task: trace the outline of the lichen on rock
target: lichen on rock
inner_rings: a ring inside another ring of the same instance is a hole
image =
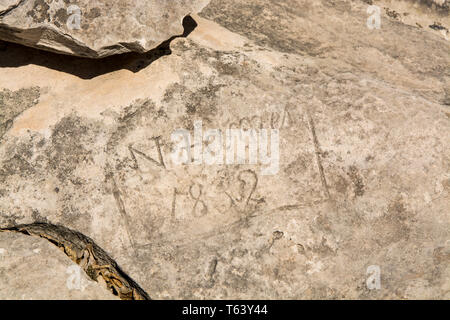
[[[91,58],[102,58],[107,56],[129,52],[143,53],[155,48],[164,41],[183,33],[182,21],[185,16],[195,13],[202,9],[209,1],[203,0],[114,1],[102,0],[95,1],[85,0],[57,0],[53,1],[45,0],[27,0],[17,1],[1,0],[0,5],[0,39],[55,52]]]

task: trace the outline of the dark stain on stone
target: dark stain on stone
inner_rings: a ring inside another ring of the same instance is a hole
[[[187,103],[186,106],[186,111],[188,115],[194,115],[196,113],[196,109],[195,105],[191,104],[192,103]]]
[[[447,105],[445,106],[450,106],[450,86],[444,89],[444,96],[442,100],[442,104]]]
[[[412,2],[421,6],[425,8],[430,9],[436,12],[441,15],[446,16],[450,13],[450,5],[449,1],[447,1],[441,4],[438,3],[434,0],[409,0],[407,1]]]
[[[438,265],[438,264],[450,262],[450,248],[446,247],[437,247],[439,248],[435,248],[433,252],[433,256],[434,264]]]
[[[396,20],[398,20],[400,16],[401,15],[394,10],[390,10],[389,8],[384,8],[387,16],[388,16]]]
[[[390,217],[396,217],[394,218],[400,221],[405,221],[406,219],[406,213],[407,211],[405,206],[402,200],[400,199],[398,199],[392,202],[391,202],[388,208],[388,213]]]
[[[24,157],[19,154],[15,154],[10,158],[4,161],[2,166],[0,169],[0,177],[4,180],[9,176],[17,174],[23,177],[34,175],[35,171],[33,165],[28,162]]]
[[[447,30],[447,28],[443,26],[442,25],[442,24],[438,22],[435,22],[431,25],[429,25],[430,28],[437,31],[443,30]]]
[[[348,187],[348,183],[346,179],[340,175],[339,176],[335,184],[336,190],[338,192],[342,194],[345,194],[347,191]]]
[[[125,137],[137,127],[142,126],[148,126],[151,122],[161,118],[168,117],[163,110],[158,110],[152,100],[148,99],[144,100],[137,100],[128,106],[124,108],[123,112],[119,115],[117,120],[118,124],[117,128],[111,135],[107,144],[106,151],[109,155],[113,154],[115,149]]]
[[[41,23],[46,22],[44,21],[50,22],[49,10],[50,8],[49,4],[44,0],[35,0],[33,6],[32,10],[31,10],[27,12],[27,16],[28,16],[32,17],[34,22]]]
[[[62,25],[66,25],[68,18],[67,10],[62,8],[56,11],[53,22],[57,27],[61,27]]]
[[[355,197],[362,196],[364,195],[365,191],[365,186],[363,182],[363,180],[358,170],[355,166],[350,166],[348,174],[354,186],[354,193]]]
[[[70,178],[72,173],[77,167],[81,163],[88,160],[91,153],[85,146],[90,144],[88,140],[90,135],[94,129],[87,121],[75,115],[69,115],[56,124],[50,139],[51,139],[51,144],[48,149],[48,159],[50,168],[56,171],[57,176],[60,181],[64,181]]]
[[[288,164],[284,171],[289,177],[289,178],[294,181],[298,178],[297,177],[302,175],[310,166],[314,159],[312,155],[304,153],[304,154],[299,155],[295,160]]]
[[[34,154],[33,151],[36,147],[36,141],[34,136],[31,136],[30,139],[19,141],[15,143],[7,144],[5,154],[9,156],[0,163],[0,182],[6,182],[5,186],[10,184],[6,180],[12,176],[16,175],[22,178],[30,178],[36,174],[41,166],[40,160],[39,156],[33,159]]]
[[[32,212],[32,216],[34,221],[36,222],[47,223],[49,222],[47,218],[41,215],[39,211],[35,209]]]
[[[207,122],[211,121],[211,118],[218,114],[218,97],[217,92],[225,85],[209,83],[209,84],[199,88],[195,91],[193,91],[182,85],[178,84],[174,84],[167,89],[164,95],[163,102],[168,104],[177,103],[177,101],[184,101],[186,113],[189,116],[197,116]]]
[[[300,53],[304,52],[313,56],[321,54],[321,43],[313,38],[303,38],[299,32],[292,32],[289,22],[291,18],[300,17],[305,15],[309,9],[292,5],[288,1],[284,2],[279,1],[275,2],[264,0],[257,3],[251,2],[241,3],[237,3],[231,0],[212,0],[208,6],[199,14],[203,17],[212,20],[234,32],[242,35],[254,41],[259,45],[264,47],[267,46],[285,53]],[[270,14],[264,8],[271,7]]]
[[[92,8],[88,13],[84,14],[84,18],[85,17],[89,19],[92,20],[101,16],[101,12],[100,8],[96,7],[94,8]]]
[[[375,237],[374,239],[378,245],[383,247],[392,243],[408,239],[410,235],[411,229],[410,224],[414,222],[414,217],[407,209],[402,198],[399,196],[390,201],[386,213],[382,216],[378,218],[371,224],[373,227]]]
[[[0,93],[0,140],[3,136],[11,127],[15,118],[19,116],[22,112],[35,105],[38,103],[40,95],[40,87],[31,87],[27,88],[21,89],[17,91],[11,91],[7,89],[3,89]]]

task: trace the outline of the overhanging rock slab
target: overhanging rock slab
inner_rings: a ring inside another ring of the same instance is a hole
[[[200,0],[114,1],[100,0],[96,1],[84,0],[77,1],[25,0],[20,1],[6,0],[0,0],[0,39],[46,50],[83,57],[100,58],[116,54],[131,52],[143,53],[152,49],[172,37],[183,33],[182,21],[184,17],[201,9],[210,1]]]

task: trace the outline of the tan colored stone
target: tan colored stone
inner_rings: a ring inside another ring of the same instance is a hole
[[[106,0],[91,1],[87,0],[67,1],[59,0],[26,0],[22,1],[3,1],[0,5],[0,39],[55,52],[85,57],[98,58],[129,52],[143,53],[155,48],[163,42],[174,36],[183,34],[182,20],[186,16],[200,10],[209,1],[205,0],[110,1]]]
[[[0,289],[0,300],[38,300],[42,299],[53,300],[82,300],[91,299],[112,300],[116,298],[95,282],[88,278],[82,270],[53,245],[44,239],[34,238],[12,233],[0,233],[0,278],[2,282]]]
[[[6,11],[11,10],[15,6],[20,3],[20,0],[0,0],[0,14],[2,14]]]
[[[381,30],[367,29],[367,3],[362,1],[258,1],[214,0],[194,18],[199,26],[186,38],[175,39],[171,44],[172,54],[161,57],[138,72],[129,71],[136,61],[129,59],[126,68],[86,78],[78,76],[80,71],[68,72],[64,65],[49,67],[37,52],[28,63],[0,69],[0,88],[11,97],[23,97],[26,107],[21,114],[7,112],[13,123],[6,131],[0,146],[0,227],[39,221],[63,225],[89,236],[154,298],[271,299],[449,299],[450,202],[450,112],[446,103],[450,87],[450,44],[441,33],[407,24],[382,13]],[[206,165],[175,165],[170,156],[174,146],[171,134],[180,127],[193,133],[195,122],[201,120],[205,129],[249,128],[280,129],[280,170],[274,175],[262,175],[263,164]],[[381,289],[371,291],[366,283],[372,265],[381,268]],[[20,50],[9,46],[0,56],[10,58]],[[18,95],[21,89],[31,93],[37,85],[40,95]],[[79,69],[95,66],[79,63]],[[446,16],[440,22],[446,26]]]

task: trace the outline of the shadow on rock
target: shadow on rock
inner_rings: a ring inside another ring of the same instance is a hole
[[[181,35],[174,36],[160,44],[159,46],[143,54],[135,53],[127,53],[108,57],[100,59],[91,59],[59,54],[32,48],[13,43],[0,41],[0,68],[11,67],[19,67],[31,64],[37,65],[71,74],[83,79],[91,79],[104,74],[123,69],[126,69],[136,73],[145,68],[155,61],[164,56],[171,54],[170,43],[175,39],[181,37],[187,37],[198,25],[191,16],[186,16],[183,20],[184,33]]]

